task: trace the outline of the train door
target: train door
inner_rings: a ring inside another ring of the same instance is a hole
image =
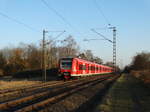
[[[82,70],[82,74],[85,75],[86,73],[86,63],[83,62]]]
[[[79,66],[78,64],[79,68],[79,74],[82,74],[82,62],[79,62]]]
[[[95,75],[97,72],[97,65],[95,65]]]
[[[76,74],[79,74],[79,64],[77,59],[76,62]]]
[[[94,63],[93,65],[93,72],[95,75],[96,71],[96,67]]]
[[[88,74],[91,74],[91,64],[88,64]]]
[[[75,58],[72,63],[72,69],[71,74],[77,74],[78,73],[77,69],[78,71],[77,66],[78,62]]]
[[[98,65],[98,73],[100,73],[100,65]]]
[[[89,64],[86,64],[86,74],[89,74]]]
[[[98,65],[96,65],[96,75],[98,72]]]
[[[92,74],[94,74],[95,68],[93,64],[91,66]]]

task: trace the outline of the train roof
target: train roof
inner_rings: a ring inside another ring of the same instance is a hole
[[[75,59],[79,61],[82,61],[87,63],[92,64],[100,65],[107,68],[113,68],[105,65],[104,65],[93,62],[79,58],[68,57],[64,57],[64,58],[59,59],[62,60],[71,60]]]
[[[86,62],[90,64],[94,64],[104,66],[102,67],[113,68],[105,65],[104,65],[93,62],[89,61],[79,58],[73,58],[75,59]]]
[[[60,58],[60,60],[73,60],[73,58],[71,57],[68,57],[64,58]]]

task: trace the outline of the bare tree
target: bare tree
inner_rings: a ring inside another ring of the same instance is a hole
[[[58,58],[57,57],[57,53],[58,51],[56,45],[56,41],[50,40],[48,41],[47,50],[47,68],[55,68],[57,65]]]
[[[103,63],[102,59],[96,56],[96,57],[93,58],[93,61],[99,64],[102,64]]]
[[[91,50],[87,50],[85,51],[85,55],[87,59],[87,60],[92,61],[93,61],[94,57],[92,51]]]
[[[113,62],[106,62],[105,66],[106,65],[112,67],[114,66]]]
[[[102,64],[103,62],[104,61],[100,58],[96,56],[94,56],[91,50],[85,50],[84,52],[79,54],[78,57],[83,59],[91,61],[97,63]]]
[[[4,74],[4,68],[6,64],[6,60],[2,52],[0,52],[0,76],[3,76]]]
[[[79,47],[78,47],[76,42],[72,36],[70,36],[68,37],[62,41],[62,45],[59,49],[60,58],[61,57],[76,57],[79,51]]]
[[[135,56],[134,56],[131,66],[134,70],[139,70],[150,69],[150,53],[144,52],[140,53],[139,53]]]
[[[12,74],[18,72],[18,71],[29,70],[41,69],[42,67],[42,44],[41,44],[38,46],[34,44],[27,44],[21,43],[17,46],[19,47],[7,47],[1,50],[0,55],[0,75],[4,70],[4,74]],[[69,36],[64,39],[65,40],[59,41],[60,42],[59,45],[57,40],[46,40],[46,55],[47,69],[58,67],[58,60],[63,57],[77,57],[79,54],[79,46],[78,46],[76,41],[75,40],[72,36]],[[92,51],[91,50],[87,50],[83,53],[80,53],[80,57],[87,60],[99,63],[102,63],[102,60],[99,58],[93,55]]]
[[[41,67],[41,53],[37,46],[36,46],[32,44],[30,45],[28,45],[27,56],[28,67],[26,68],[31,69],[40,69]]]

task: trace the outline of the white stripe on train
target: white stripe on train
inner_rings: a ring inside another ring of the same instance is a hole
[[[71,74],[71,76],[88,76],[100,74],[107,74],[112,72],[105,72],[103,73],[97,73],[85,74]]]

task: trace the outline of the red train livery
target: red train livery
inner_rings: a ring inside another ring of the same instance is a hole
[[[59,72],[61,73],[59,73],[63,78],[68,79],[72,77],[76,77],[80,76],[78,77],[85,76],[89,76],[98,74],[102,74],[111,73],[113,72],[113,68],[106,66],[102,65],[92,62],[88,61],[78,58],[63,58],[59,60]]]

